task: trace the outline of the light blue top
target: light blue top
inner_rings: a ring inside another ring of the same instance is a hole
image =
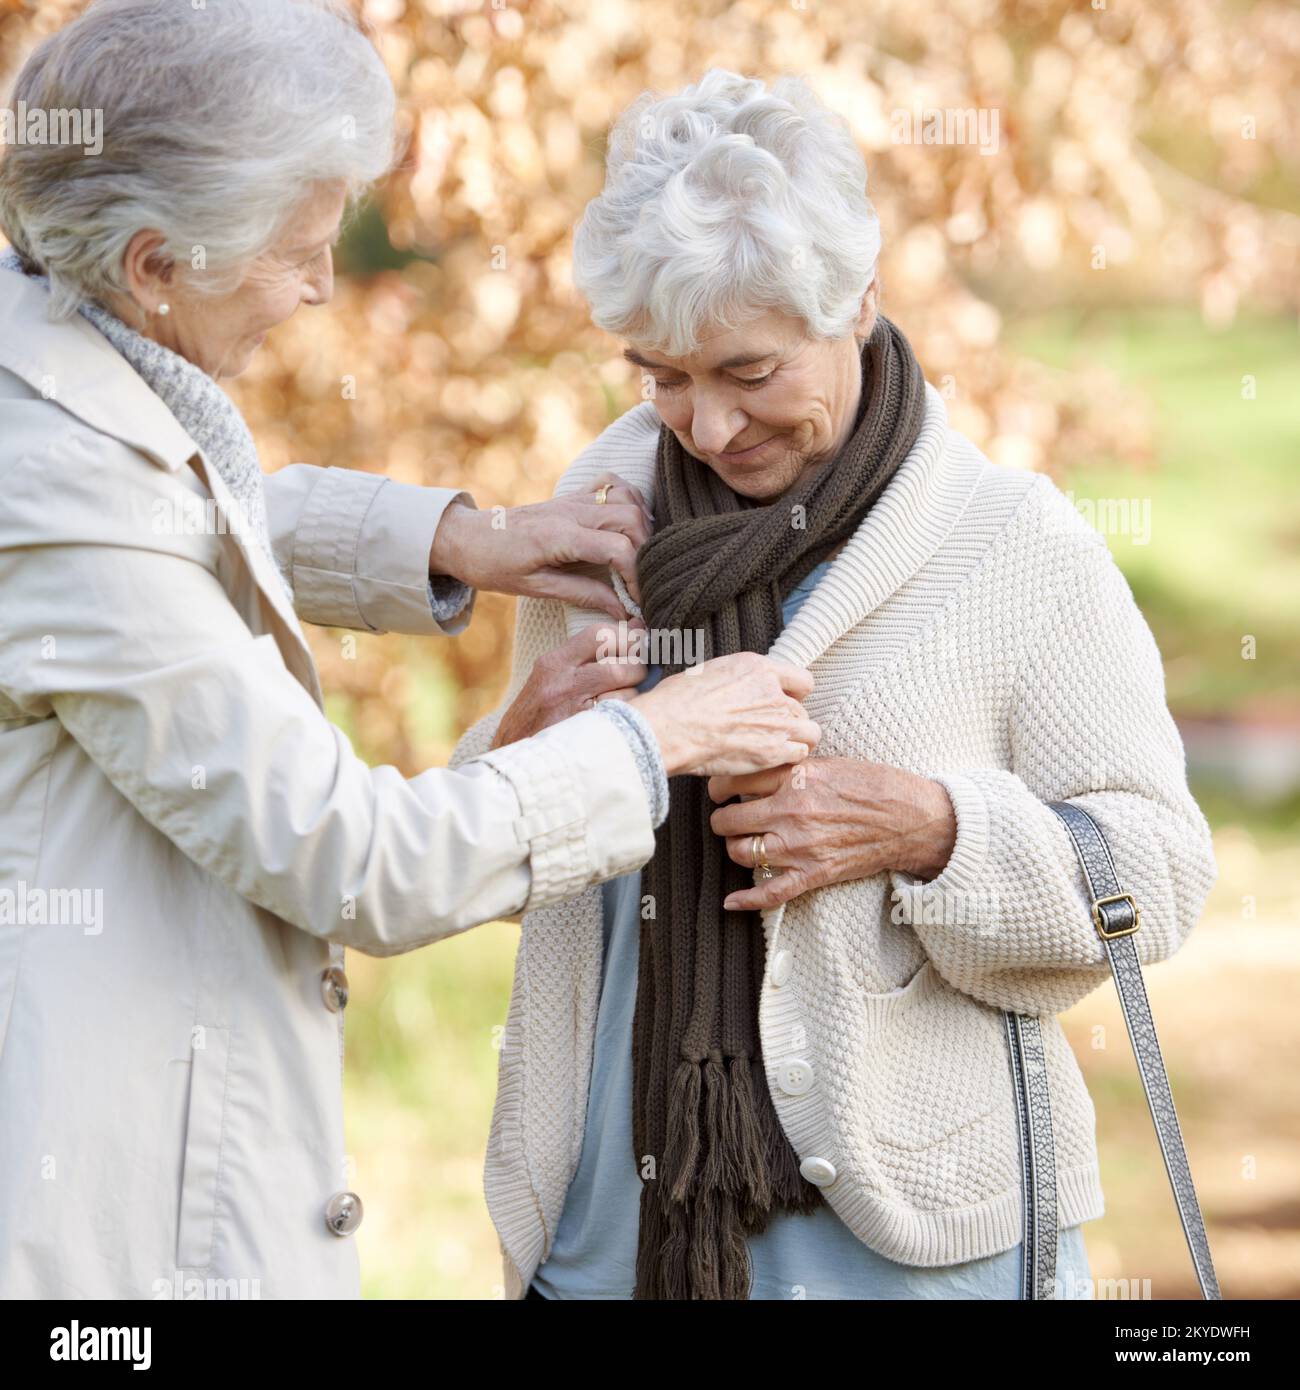
[[[584,1136],[578,1169],[569,1188],[552,1250],[533,1278],[533,1287],[546,1298],[630,1300],[634,1287],[641,1183],[632,1154],[632,1040],[639,953],[641,875],[637,871],[604,884],[604,940],[602,979]],[[890,1261],[866,1246],[824,1202],[812,1214],[775,1213],[765,1231],[749,1240],[754,1299],[1015,1299],[1019,1298],[1021,1247],[967,1263],[929,1268],[913,1267]],[[1088,1297],[1089,1266],[1080,1225],[1060,1232],[1057,1273],[1062,1297]],[[787,625],[830,561],[819,566],[786,598],[782,618]],[[649,688],[660,676],[656,667],[642,688]]]

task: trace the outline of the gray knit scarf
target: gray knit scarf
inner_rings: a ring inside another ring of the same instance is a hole
[[[236,525],[244,527],[262,548],[291,598],[291,586],[277,564],[270,539],[261,468],[254,440],[241,414],[213,377],[178,354],[135,331],[107,309],[95,302],[82,302],[78,312],[104,336],[167,407],[225,483],[240,508]],[[49,288],[49,280],[11,249],[0,255],[0,269],[18,271]]]
[[[711,831],[711,805],[703,778],[672,778],[669,810],[643,881],[655,915],[642,923],[633,1035],[633,1154],[642,1182],[635,1299],[745,1299],[749,1296],[748,1237],[764,1230],[773,1211],[810,1212],[821,1200],[820,1190],[805,1180],[771,1103],[760,1046],[758,1008],[765,958],[764,931],[759,913],[723,911],[726,894],[752,885],[751,872],[728,859],[724,841]],[[763,506],[735,493],[705,464],[688,455],[666,426],[660,431],[655,480],[656,532],[638,554],[643,613],[651,631],[704,629],[706,658],[743,651],[766,653],[781,630],[783,599],[812,568],[852,535],[912,447],[923,425],[924,376],[902,331],[881,315],[861,352],[862,394],[853,434],[834,459],[809,469],[775,502]],[[791,524],[796,504],[806,525]]]

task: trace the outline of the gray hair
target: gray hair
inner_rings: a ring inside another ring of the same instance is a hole
[[[813,338],[840,338],[851,332],[874,274],[881,241],[878,215],[866,194],[867,168],[846,123],[819,102],[805,82],[795,77],[780,78],[768,89],[762,81],[716,67],[678,94],[660,99],[647,92],[622,114],[610,137],[604,191],[589,203],[574,236],[573,275],[597,326],[678,357],[695,351],[705,329],[725,331],[772,309],[800,317]]]
[[[353,200],[394,163],[394,91],[381,59],[339,0],[97,0],[80,17],[39,44],[23,67],[13,93],[14,110],[102,112],[103,148],[98,154],[64,143],[13,143],[0,161],[0,225],[21,256],[51,277],[51,314],[69,316],[84,298],[103,301],[110,292],[126,293],[123,255],[136,232],[153,227],[165,236],[164,254],[185,270],[194,289],[219,295],[235,288],[245,267],[268,249],[316,182],[342,182]]]

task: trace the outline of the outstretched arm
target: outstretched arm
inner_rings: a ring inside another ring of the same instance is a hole
[[[456,635],[468,625],[478,589],[567,601],[621,618],[625,612],[614,590],[602,576],[612,568],[635,590],[635,552],[649,534],[649,517],[639,493],[620,484],[609,488],[599,503],[595,491],[525,506],[480,511],[467,491],[400,484],[379,474],[296,463],[265,477],[269,529],[277,562],[292,584],[297,612],[304,621],[366,631]]]

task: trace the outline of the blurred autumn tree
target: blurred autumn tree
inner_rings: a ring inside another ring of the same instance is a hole
[[[401,481],[466,486],[483,506],[541,500],[581,447],[638,398],[639,383],[614,342],[591,327],[569,276],[570,231],[602,184],[605,132],[642,90],[675,91],[714,64],[767,78],[797,71],[846,119],[864,151],[884,232],[885,310],[907,331],[930,380],[946,393],[953,422],[999,462],[1040,470],[1103,456],[1141,463],[1150,457],[1149,426],[1140,403],[1102,370],[1062,374],[1013,358],[1000,343],[1006,314],[1055,302],[1194,301],[1212,326],[1229,322],[1240,304],[1295,312],[1299,302],[1300,14],[1291,3],[1022,0],[740,0],[603,0],[470,4],[449,0],[367,0],[357,4],[398,86],[409,143],[405,163],[354,221],[342,246],[333,306],[294,317],[232,388],[257,436],[267,470],[300,460],[382,471]],[[415,771],[496,700],[506,674],[512,606],[488,596],[466,635],[429,655],[397,640],[360,640],[357,659],[344,661],[336,633],[312,635],[325,678],[365,754]],[[997,113],[997,145],[896,143],[894,113],[941,108]],[[10,77],[32,43],[80,10],[81,0],[0,0],[0,82]],[[420,732],[410,671],[432,671],[449,713]]]

